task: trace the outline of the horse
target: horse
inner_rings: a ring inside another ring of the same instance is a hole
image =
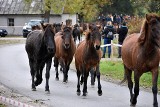
[[[26,40],[25,48],[28,55],[29,63],[30,67],[30,71],[32,79],[32,90],[35,91],[36,91],[36,86],[40,85],[41,84],[43,79],[42,78],[42,72],[45,65],[46,63],[46,73],[45,78],[46,76],[46,83],[45,90],[48,94],[50,92],[49,87],[50,70],[52,62],[52,59],[56,51],[55,42],[54,37],[55,33],[53,25],[49,24],[42,24],[43,29],[41,30],[35,30],[29,33]],[[34,79],[36,76],[36,80]]]
[[[90,24],[89,27],[89,31],[87,31],[88,33],[86,35],[86,39],[81,42],[80,43],[77,47],[75,54],[75,63],[77,74],[77,95],[79,96],[81,94],[80,87],[80,76],[81,78],[81,82],[83,82],[83,96],[86,96],[87,94],[87,80],[89,73],[89,71],[93,69],[93,70],[96,74],[98,82],[98,95],[101,96],[102,94],[100,79],[99,62],[100,64],[101,54],[101,47],[100,49],[101,41],[101,35],[98,28],[95,24]],[[93,80],[92,78],[91,81]]]
[[[127,36],[123,43],[122,48],[122,58],[124,66],[124,72],[125,70],[124,76],[124,80],[120,81],[123,83],[126,79],[128,82],[128,87],[130,91],[130,99],[131,105],[136,105],[137,101],[137,98],[139,94],[139,81],[142,74],[149,71],[152,73],[152,84],[153,100],[153,105],[154,107],[158,107],[157,97],[157,93],[158,89],[157,90],[158,71],[160,58],[160,54],[159,50],[160,46],[160,17],[157,15],[153,13],[149,13],[151,14],[146,14],[145,20],[141,30],[140,34],[135,34],[137,33],[132,34],[129,36]],[[134,71],[134,78],[135,84],[132,83],[132,71]],[[133,86],[134,85],[135,85],[134,88],[134,93],[132,92]]]
[[[41,26],[37,25],[33,25],[32,27],[32,31],[35,30],[42,30]]]
[[[60,31],[61,31],[62,27],[62,24],[58,23],[53,23],[53,25],[55,28],[55,33],[56,33]]]
[[[80,29],[80,33],[82,37],[83,33],[87,30],[87,23],[80,23],[80,28],[79,26]]]
[[[74,39],[75,44],[78,36],[79,43],[81,40],[81,34],[79,26],[77,24],[75,25],[74,26],[72,34]]]
[[[73,39],[72,34],[72,28],[70,27],[64,27],[62,33],[57,33],[55,37],[56,45],[56,51],[54,59],[54,65],[56,73],[56,80],[59,80],[58,66],[60,62],[60,66],[61,65],[63,72],[63,82],[67,82],[68,80],[68,73],[70,66],[71,61],[72,63],[73,58],[76,48],[76,46]]]

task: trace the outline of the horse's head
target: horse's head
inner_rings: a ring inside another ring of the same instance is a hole
[[[45,45],[46,45],[48,52],[49,53],[55,53],[55,48],[56,50],[54,37],[55,35],[55,30],[53,26],[54,25],[48,24],[47,24],[46,28],[45,26],[44,37],[43,35]]]
[[[72,28],[70,27],[64,27],[63,30],[62,34],[63,44],[66,49],[70,48],[70,45],[72,37]]]
[[[58,23],[54,23],[53,25],[55,28],[55,33],[59,32],[61,30],[62,26],[62,24]]]
[[[150,14],[146,14],[146,19],[142,28],[142,30],[139,40],[139,41],[142,45],[146,40],[149,40],[157,46],[160,47],[160,17],[157,15],[152,13]]]
[[[94,24],[90,24],[89,27],[89,31],[87,35],[86,34],[86,38],[87,42],[88,42],[92,45],[93,44],[96,50],[99,50],[100,49],[101,41],[101,35],[99,31],[99,28]]]

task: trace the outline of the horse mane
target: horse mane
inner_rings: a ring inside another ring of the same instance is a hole
[[[63,28],[63,32],[70,31],[72,30],[72,28],[68,26],[66,26]]]
[[[150,13],[152,14],[146,14],[146,17],[143,24],[141,29],[140,36],[138,39],[139,44],[142,44],[143,45],[146,40],[147,35],[149,35],[148,32],[149,31],[150,31],[149,27],[149,23],[156,22],[156,17],[157,19],[158,15],[154,13]],[[154,32],[153,31],[153,33],[154,33]]]
[[[140,35],[138,39],[139,44],[144,44],[146,37],[148,29],[148,26],[146,18],[145,21],[143,23],[141,30]]]
[[[99,32],[99,29],[95,24],[91,23],[93,24],[89,24],[85,35],[86,35],[86,39],[87,41],[90,40],[91,33],[94,32]]]

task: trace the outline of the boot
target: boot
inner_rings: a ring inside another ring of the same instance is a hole
[[[102,58],[105,58],[105,54],[103,54]]]

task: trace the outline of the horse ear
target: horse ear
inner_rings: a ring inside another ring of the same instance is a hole
[[[146,30],[148,30],[148,28],[147,19],[146,19],[143,24],[142,29],[141,27],[140,38],[139,36],[138,41],[141,45],[142,44],[145,42],[146,36]]]
[[[86,37],[87,42],[89,39],[90,41],[91,35],[91,33],[89,32],[87,32]]]
[[[146,14],[146,19],[148,23],[151,18],[149,14]]]

